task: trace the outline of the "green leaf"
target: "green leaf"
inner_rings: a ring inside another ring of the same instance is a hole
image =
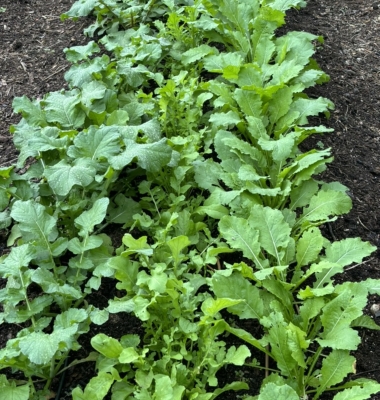
[[[203,312],[206,316],[210,316],[212,317],[216,315],[217,313],[226,308],[231,307],[240,303],[241,301],[240,299],[220,298],[216,299],[216,300],[212,298],[207,298],[203,303],[201,308]]]
[[[324,306],[321,321],[324,328],[321,338],[316,340],[323,346],[335,349],[348,350],[355,350],[360,342],[360,338],[357,332],[350,327],[351,322],[362,315],[362,311],[367,302],[367,290],[359,285],[352,287],[352,290],[346,289],[330,302]]]
[[[263,302],[260,296],[260,292],[258,288],[252,284],[240,274],[234,273],[230,276],[227,277],[217,273],[215,273],[211,281],[211,286],[213,291],[218,298],[226,298],[240,301],[235,305],[228,306],[231,313],[238,315],[240,319],[259,319],[263,317],[264,313],[264,307]]]
[[[120,146],[119,142],[120,136],[116,127],[108,127],[104,126],[98,127],[92,126],[86,131],[81,132],[74,138],[74,146],[70,146],[67,151],[67,154],[74,159],[85,157],[89,158],[95,161],[101,161],[105,159],[109,159],[110,157],[114,156],[120,152]]]
[[[326,259],[331,262],[338,264],[342,266],[346,266],[354,262],[359,263],[361,262],[363,258],[369,256],[372,252],[376,250],[376,247],[372,245],[368,242],[364,242],[359,238],[349,238],[339,241],[335,242],[330,245],[326,246]]]
[[[122,352],[123,348],[119,341],[102,333],[95,335],[91,340],[91,344],[93,348],[103,355],[108,358],[118,358]]]
[[[305,7],[307,3],[303,0],[272,0],[266,3],[271,7],[271,8],[282,11],[286,11],[292,7]]]
[[[110,158],[110,163],[113,168],[117,170],[121,170],[127,165],[131,163],[136,157],[137,161],[137,164],[147,171],[155,173],[161,170],[161,168],[169,164],[171,158],[172,152],[171,148],[166,143],[166,139],[164,138],[159,141],[154,143],[144,144],[135,143],[135,141],[125,140],[126,150],[121,154]]]
[[[272,382],[270,382],[263,387],[260,391],[260,395],[258,396],[258,400],[271,400],[275,399],[282,400],[299,400],[299,397],[296,391],[291,387],[286,384],[279,386]]]
[[[30,361],[38,365],[41,365],[49,363],[57,351],[60,340],[56,335],[51,334],[51,335],[41,332],[32,332],[20,340],[19,345],[21,352],[28,357]]]
[[[171,251],[172,255],[175,265],[179,265],[183,257],[184,256],[180,257],[182,250],[189,246],[191,243],[188,237],[186,236],[180,235],[182,236],[176,237],[166,242]]]
[[[38,126],[43,127],[47,125],[46,115],[42,109],[40,103],[36,101],[32,102],[25,95],[21,97],[15,97],[12,103],[12,107],[17,114],[21,112],[23,117],[27,119],[29,124],[33,126]]]
[[[211,54],[215,54],[215,48],[209,46],[205,44],[192,48],[183,53],[181,59],[182,63],[185,65],[192,63],[204,58],[206,56]]]
[[[72,94],[69,92],[65,93],[51,92],[44,101],[47,122],[51,122],[58,123],[62,128],[71,129],[79,128],[83,125],[85,118],[85,114],[79,105],[80,101],[80,96],[77,94]]]
[[[362,400],[369,399],[372,394],[378,394],[380,391],[380,384],[376,382],[372,381],[368,381],[360,384],[351,388],[347,388],[334,396],[333,400]],[[350,381],[353,383],[356,381]]]
[[[69,48],[65,48],[64,53],[66,54],[66,58],[69,62],[74,63],[87,59],[90,56],[95,53],[99,53],[100,49],[97,43],[93,41],[91,41],[85,45],[79,46],[73,46]]]
[[[89,15],[94,8],[97,3],[98,3],[98,0],[79,0],[75,2],[74,2],[70,9],[67,13],[63,14],[61,18],[65,19],[69,17],[81,17]]]
[[[296,250],[296,257],[298,266],[305,266],[316,260],[322,250],[324,239],[319,229],[317,228],[311,228],[303,233],[302,237],[297,241]]]
[[[0,265],[0,273],[2,277],[6,278],[13,275],[19,275],[21,267],[28,267],[29,263],[33,258],[33,253],[30,244],[24,244],[17,247],[12,247],[10,254],[7,257]]]
[[[81,227],[81,232],[80,230],[79,235],[84,236],[89,233],[93,232],[95,226],[101,223],[104,219],[106,215],[107,209],[109,202],[109,198],[102,198],[95,201],[91,209],[83,212],[80,216],[75,219],[75,223]]]
[[[351,200],[349,196],[339,191],[327,190],[329,191],[321,190],[315,195],[311,198],[309,206],[305,208],[303,213],[298,222],[298,225],[305,220],[312,222],[326,220],[329,216],[334,215],[341,215],[349,212],[352,206]]]
[[[4,399],[11,400],[29,400],[30,388],[28,384],[22,385],[16,385],[16,381],[12,380],[9,382],[5,375],[0,375],[0,387],[1,395]]]
[[[73,186],[78,185],[82,187],[88,186],[94,179],[96,172],[91,161],[81,158],[76,161],[73,165],[68,164],[67,161],[63,160],[52,166],[45,167],[45,175],[51,187],[57,195],[66,196],[71,190]]]
[[[114,381],[114,379],[111,374],[104,371],[100,371],[97,376],[94,377],[90,380],[85,389],[84,392],[78,387],[73,390],[72,395],[73,400],[102,400],[106,396],[110,389]]]
[[[278,210],[267,207],[263,207],[260,205],[254,205],[251,210],[251,213],[248,222],[249,226],[259,232],[259,239],[261,247],[270,254],[276,257],[278,265],[280,265],[283,257],[283,251],[280,249],[286,249],[289,243],[291,229],[289,225],[285,222],[283,214]]]
[[[245,219],[229,216],[224,216],[219,223],[219,229],[224,238],[232,248],[242,251],[244,256],[252,260],[261,268],[263,267],[259,259],[260,249],[259,232],[251,227],[248,221]]]
[[[56,226],[56,218],[48,214],[44,206],[31,200],[25,201],[26,202],[17,200],[13,205],[11,213],[11,217],[16,221],[19,222],[19,229],[21,230],[24,240],[27,241],[40,240],[46,244],[53,241],[57,238],[58,232]]]
[[[316,398],[327,389],[339,383],[350,373],[355,373],[356,371],[355,367],[356,361],[354,357],[350,355],[348,350],[333,350],[328,356],[323,359],[321,371],[319,377],[319,386],[317,389]],[[339,340],[339,336],[335,339]]]
[[[109,207],[108,211],[109,217],[108,215],[107,221],[114,223],[125,224],[125,226],[130,226],[134,221],[132,216],[141,212],[141,205],[130,198],[125,197],[122,193],[119,193],[114,200],[116,207]]]

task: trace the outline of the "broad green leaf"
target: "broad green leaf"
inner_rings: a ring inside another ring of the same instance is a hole
[[[41,108],[40,103],[36,101],[30,101],[25,95],[21,97],[15,97],[12,103],[12,107],[16,113],[22,113],[23,118],[27,118],[28,123],[33,126],[38,126],[43,127],[47,125],[46,116],[44,112]]]
[[[272,382],[270,382],[263,387],[260,391],[260,395],[258,396],[258,400],[275,400],[273,399],[282,400],[299,400],[299,396],[295,390],[287,384],[279,386]]]
[[[223,69],[229,66],[238,67],[239,69],[242,64],[242,58],[240,53],[225,53],[217,55],[211,55],[204,58],[204,67],[207,71],[217,73],[223,73]]]
[[[67,161],[63,160],[52,166],[45,167],[45,175],[51,187],[56,194],[60,196],[66,196],[75,185],[78,185],[82,187],[88,186],[94,179],[96,172],[92,161],[81,158],[76,161],[73,165],[68,164]]]
[[[109,373],[104,371],[100,371],[97,376],[94,377],[90,380],[85,388],[84,392],[78,387],[73,390],[72,395],[73,400],[103,400],[109,391],[114,381],[113,376]]]
[[[233,111],[229,111],[226,113],[213,113],[210,117],[209,121],[216,127],[223,127],[225,128],[229,126],[234,126],[238,124],[241,120],[240,116],[235,112]]]
[[[327,112],[328,110],[333,108],[333,104],[330,100],[320,97],[316,99],[310,99],[300,98],[294,101],[290,106],[289,113],[293,113],[294,112],[298,113],[296,120],[297,125],[304,125],[308,124],[308,117],[316,116],[323,112]]]
[[[296,250],[296,254],[297,264],[300,266],[305,266],[315,261],[321,252],[323,245],[324,239],[319,229],[317,228],[311,228],[303,233],[302,237],[297,241]],[[333,262],[333,260],[328,260]]]
[[[55,354],[57,352],[60,340],[56,335],[50,334],[51,335],[41,332],[32,332],[26,336],[22,337],[19,343],[19,346],[22,353],[27,356],[32,363],[39,365],[48,364],[51,360]]]
[[[366,381],[368,382],[359,383],[358,385],[351,388],[348,388],[340,392],[334,396],[333,400],[362,400],[369,399],[372,394],[378,394],[380,391],[380,384],[374,381]],[[355,380],[350,382],[355,383]]]
[[[108,117],[106,121],[106,125],[109,126],[113,127],[114,125],[117,126],[125,126],[129,120],[129,116],[127,111],[123,110],[114,110]]]
[[[376,294],[380,295],[380,279],[375,279],[369,278],[361,282],[362,285],[365,286],[370,294]]]
[[[310,340],[306,340],[307,333],[303,331],[297,326],[291,323],[287,326],[288,343],[293,359],[297,361],[298,365],[306,369],[307,367],[305,360],[305,351],[308,347],[310,343]]]
[[[286,11],[291,8],[294,7],[305,7],[306,5],[306,1],[302,0],[271,0],[266,3],[270,6],[270,7],[277,10]]]
[[[249,259],[254,260],[258,267],[263,268],[263,267],[259,259],[260,249],[259,232],[251,227],[246,219],[229,216],[224,216],[219,223],[219,229],[224,238],[232,248],[242,251],[244,256]]]
[[[67,13],[63,14],[61,18],[65,19],[69,17],[81,17],[89,15],[94,8],[97,3],[98,3],[98,0],[79,0],[75,2],[74,2],[70,9]]]
[[[298,224],[306,220],[311,222],[322,221],[327,219],[333,215],[341,215],[349,212],[352,206],[352,203],[350,197],[342,192],[329,190],[328,191],[320,190],[316,195],[311,198],[309,206],[305,208],[303,213],[298,222]]]
[[[104,83],[100,81],[91,81],[91,82],[87,84],[82,88],[81,99],[81,103],[90,110],[95,100],[99,100],[104,98],[106,91],[106,87]],[[103,112],[106,108],[106,104],[104,101],[104,103]],[[95,113],[95,110],[91,110],[94,111]]]
[[[30,244],[24,244],[17,247],[12,247],[10,254],[7,257],[0,265],[0,273],[3,278],[6,278],[13,275],[18,276],[22,267],[27,267],[34,256]]]
[[[90,56],[95,53],[99,53],[100,49],[97,43],[93,41],[91,41],[85,45],[79,46],[73,46],[69,48],[65,48],[64,51],[66,58],[69,62],[74,63],[87,59]]]
[[[55,240],[58,234],[56,226],[56,218],[48,214],[44,206],[31,200],[25,201],[26,202],[17,200],[13,205],[11,213],[11,217],[16,221],[19,222],[19,229],[21,230],[24,240],[27,241],[40,240],[46,244]]]
[[[359,286],[355,286],[352,291],[347,289],[340,294],[324,306],[321,321],[324,328],[321,338],[316,340],[323,346],[330,347],[334,349],[349,350],[355,350],[360,342],[360,338],[357,332],[350,327],[351,322],[362,315],[362,311],[367,302],[367,290]]]
[[[197,61],[211,54],[215,54],[215,48],[209,46],[205,44],[199,46],[198,47],[192,48],[182,54],[181,60],[184,65],[188,65],[189,64]]]
[[[159,293],[164,293],[166,290],[166,285],[168,280],[168,276],[165,272],[166,266],[161,264],[155,264],[153,269],[151,271],[151,276],[144,271],[140,271],[137,276],[136,286],[137,285],[143,286],[144,285],[148,286],[149,290]]]
[[[121,154],[110,158],[109,162],[114,169],[119,170],[123,169],[127,165],[131,163],[135,159],[137,159],[137,164],[149,172],[157,172],[167,165],[168,165],[171,159],[172,151],[170,147],[166,143],[166,139],[164,138],[159,141],[154,143],[144,144],[135,143],[135,141],[125,140],[126,147],[125,151]]]
[[[368,242],[364,242],[359,238],[349,238],[339,241],[335,242],[330,245],[326,247],[326,259],[330,262],[338,264],[342,266],[346,266],[354,262],[359,263],[361,262],[363,258],[369,256],[372,252],[376,250],[376,247],[372,245]]]
[[[222,298],[215,299],[211,298],[207,298],[203,303],[201,308],[203,312],[206,316],[210,316],[212,317],[216,315],[217,313],[226,308],[234,306],[240,303],[241,303],[242,300],[238,299]]]
[[[119,341],[102,333],[95,335],[91,340],[91,344],[93,348],[103,355],[108,358],[118,358],[122,352],[123,348]]]
[[[260,95],[259,95],[253,91],[251,91],[240,89],[236,89],[234,93],[234,97],[242,111],[244,112],[246,116],[260,117],[262,112],[262,103]]]
[[[230,347],[227,352],[225,360],[228,363],[240,366],[244,365],[245,362],[247,358],[251,356],[251,353],[247,346],[243,345],[241,345],[237,348],[237,350],[235,346]]]
[[[269,316],[262,318],[260,322],[268,329],[267,338],[271,348],[271,353],[283,375],[290,377],[293,375],[293,369],[299,364],[292,356],[292,350],[289,345],[287,330],[287,325],[281,313],[277,312],[272,312]],[[294,339],[292,342],[294,348]]]
[[[109,217],[108,215],[107,221],[114,223],[125,224],[125,226],[131,225],[134,221],[132,216],[141,212],[141,208],[140,204],[134,201],[133,199],[125,197],[121,192],[114,199],[116,206],[110,206],[108,210]]]
[[[85,118],[85,114],[79,105],[80,101],[80,96],[77,94],[55,92],[53,92],[48,95],[44,101],[46,117],[47,121],[58,123],[62,128],[69,129],[73,129],[81,127],[83,125]]]
[[[109,198],[102,198],[97,200],[96,200],[91,209],[83,212],[80,216],[75,219],[75,223],[81,227],[81,232],[80,230],[79,235],[84,236],[92,232],[93,232],[95,226],[101,223],[104,219],[106,215],[107,209],[109,202]]]
[[[238,316],[242,319],[260,319],[264,313],[264,309],[263,302],[260,296],[260,292],[258,288],[252,284],[240,274],[235,273],[228,277],[215,273],[211,281],[211,286],[213,291],[218,298],[223,299],[227,298],[239,301],[236,305],[232,305],[228,306],[230,312]]]
[[[319,386],[317,390],[316,396],[318,396],[322,393],[327,389],[339,383],[350,373],[355,373],[356,371],[355,367],[356,361],[354,357],[350,355],[348,350],[333,350],[328,356],[323,359],[321,371],[319,377]],[[339,340],[339,337],[335,339]]]
[[[283,250],[287,248],[290,238],[291,229],[284,219],[284,217],[281,211],[267,207],[263,207],[259,205],[254,205],[252,208],[248,223],[250,227],[259,232],[259,239],[261,247],[270,254],[276,257],[278,265],[281,265],[283,254]]]
[[[91,126],[88,130],[80,132],[74,139],[74,146],[70,146],[67,152],[69,156],[75,159],[86,157],[96,161],[102,161],[103,159],[107,159],[119,153],[121,151],[119,142],[120,136],[116,127],[109,127],[103,126],[99,127]]]
[[[68,249],[74,254],[81,254],[89,250],[94,249],[100,247],[103,243],[102,239],[99,237],[95,236],[91,236],[89,237],[85,237],[85,239],[81,242],[78,237],[75,237],[68,242]]]
[[[20,385],[16,385],[16,381],[12,380],[9,382],[5,375],[0,375],[0,389],[1,395],[4,399],[9,400],[29,400],[30,388],[28,384]]]
[[[171,251],[174,262],[176,266],[180,263],[182,257],[180,255],[183,249],[184,249],[190,245],[191,243],[188,237],[186,236],[181,235],[181,236],[173,238],[166,242]]]
[[[153,249],[147,243],[147,237],[143,236],[138,239],[133,238],[132,234],[128,234],[128,233],[124,235],[122,240],[124,245],[126,246],[126,250],[121,253],[122,256],[125,257],[135,253],[142,254],[149,256],[153,254]]]
[[[368,329],[379,330],[380,330],[380,325],[377,324],[370,316],[366,315],[362,315],[354,320],[351,324],[351,327],[364,327]]]

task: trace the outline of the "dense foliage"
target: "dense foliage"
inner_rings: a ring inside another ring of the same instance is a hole
[[[329,81],[312,56],[323,38],[304,32],[290,32],[276,37],[276,30],[283,25],[286,10],[307,5],[301,0],[122,0],[78,0],[62,19],[93,15],[96,21],[84,31],[101,39],[64,50],[72,66],[65,76],[70,89],[46,94],[42,100],[15,98],[14,109],[24,118],[11,129],[20,154],[16,165],[0,169],[0,225],[8,234],[9,253],[1,258],[0,275],[8,283],[0,292],[0,324],[20,324],[23,329],[0,350],[0,368],[24,373],[25,381],[11,379],[12,373],[0,376],[0,389],[10,398],[22,400],[46,397],[53,378],[61,372],[66,358],[79,349],[78,336],[89,331],[91,324],[103,325],[111,313],[132,313],[141,320],[144,336],[127,333],[118,340],[101,333],[91,339],[94,350],[86,361],[96,363],[96,374],[86,387],[73,389],[73,400],[100,400],[110,393],[113,400],[140,399],[213,399],[225,391],[247,389],[246,381],[233,381],[220,388],[216,373],[227,364],[266,369],[266,377],[258,394],[245,399],[318,399],[327,390],[339,390],[334,399],[366,399],[380,390],[380,384],[366,379],[344,380],[355,368],[355,359],[350,353],[361,343],[356,327],[380,329],[363,311],[368,294],[380,293],[380,281],[334,283],[334,276],[370,254],[375,247],[355,237],[331,243],[318,228],[350,211],[351,201],[346,187],[337,182],[325,183],[316,178],[332,160],[330,148],[301,151],[300,144],[311,135],[331,132],[325,126],[309,126],[309,118],[330,111],[334,105],[326,98],[308,98],[305,89]],[[121,296],[109,299],[109,306],[101,311],[85,299],[99,288],[103,277],[112,277]],[[238,325],[244,318],[261,328],[259,338]],[[124,232],[121,244],[104,233],[110,225]],[[223,337],[234,334],[243,344],[228,347]],[[259,353],[274,361],[260,366]]]

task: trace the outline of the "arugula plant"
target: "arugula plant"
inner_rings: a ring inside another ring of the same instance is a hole
[[[10,229],[8,244],[13,250],[1,259],[0,274],[8,283],[0,292],[3,309],[1,323],[23,323],[23,329],[0,352],[0,367],[23,371],[27,381],[18,386],[0,375],[0,387],[25,400],[47,394],[51,380],[60,371],[69,351],[79,349],[78,336],[88,331],[90,323],[102,324],[111,312],[132,312],[141,320],[146,333],[143,338],[128,334],[118,340],[99,334],[93,338],[98,373],[84,389],[73,390],[74,399],[102,399],[111,391],[113,398],[166,398],[213,399],[226,390],[247,388],[239,381],[217,389],[216,372],[226,364],[242,365],[251,353],[246,346],[226,348],[222,334],[234,334],[272,359],[275,371],[264,381],[258,399],[319,397],[325,390],[346,389],[335,397],[339,400],[354,395],[364,399],[380,388],[374,381],[358,380],[336,387],[352,369],[354,359],[348,354],[360,343],[353,326],[377,327],[361,313],[368,293],[377,293],[378,282],[334,284],[332,277],[353,262],[359,262],[374,249],[356,238],[330,244],[317,227],[350,210],[352,204],[343,184],[319,182],[313,178],[332,160],[330,150],[301,152],[299,146],[308,136],[331,131],[323,126],[308,127],[308,118],[333,109],[329,99],[308,99],[304,89],[329,80],[312,58],[318,36],[296,31],[277,38],[274,31],[284,24],[285,10],[306,5],[302,0],[233,1],[199,0],[195,1],[79,0],[63,18],[95,15],[97,21],[85,31],[92,37],[96,32],[108,54],[98,55],[102,48],[94,41],[65,50],[67,59],[73,64],[65,76],[70,89],[47,94],[42,100],[14,99],[14,110],[22,114],[21,123],[11,128],[20,154],[17,165],[0,169],[0,222],[2,229]],[[107,310],[98,310],[85,302],[86,295],[98,289],[104,276],[115,277],[126,296],[112,300]],[[253,318],[265,330],[259,339],[221,319],[220,311],[226,308],[240,318]],[[109,236],[101,232],[110,224],[120,224],[128,231],[115,255]],[[237,262],[220,270],[220,255],[238,250]],[[38,390],[34,383],[35,377],[46,380],[43,390]],[[30,288],[37,286],[42,295],[29,299]],[[343,343],[334,342],[336,333],[348,335]],[[341,370],[330,374],[337,362]],[[37,350],[30,344],[39,343]]]

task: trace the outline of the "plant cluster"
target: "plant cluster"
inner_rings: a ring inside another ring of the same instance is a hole
[[[43,99],[15,98],[14,110],[22,115],[20,123],[10,128],[19,154],[17,164],[0,170],[0,226],[7,233],[10,252],[1,258],[0,275],[7,283],[0,291],[0,324],[20,324],[21,330],[0,351],[0,369],[10,368],[10,373],[0,376],[0,388],[9,398],[38,399],[47,395],[52,381],[65,367],[64,362],[80,348],[78,338],[94,324],[102,325],[112,313],[131,313],[141,320],[144,336],[127,333],[119,339],[99,333],[90,340],[94,350],[86,361],[96,361],[96,373],[85,388],[74,388],[73,400],[130,399],[211,400],[228,390],[248,389],[246,382],[236,380],[220,388],[216,372],[230,364],[267,370],[258,395],[246,399],[318,399],[327,390],[339,390],[334,399],[366,399],[380,390],[380,383],[365,379],[344,379],[355,370],[355,359],[350,353],[361,343],[356,327],[380,329],[364,312],[368,294],[380,294],[380,282],[373,279],[334,285],[334,276],[370,254],[375,247],[355,237],[330,243],[319,227],[334,220],[352,208],[346,187],[337,182],[325,183],[316,178],[332,160],[330,149],[301,151],[300,144],[311,135],[332,131],[324,126],[309,126],[309,118],[323,113],[327,116],[334,105],[326,98],[308,98],[305,89],[329,80],[312,57],[322,38],[305,32],[290,32],[276,37],[276,30],[284,24],[287,9],[307,5],[303,0],[78,0],[62,19],[94,15],[95,21],[84,32],[100,39],[64,50],[72,66],[65,76],[70,89],[46,94]],[[121,296],[110,299],[107,309],[97,309],[86,297],[98,290],[104,277],[112,277]],[[249,320],[262,331],[260,338],[239,327],[239,320]],[[105,233],[110,225],[124,231],[121,244]],[[237,336],[242,345],[227,346],[225,334]],[[12,372],[22,372],[25,381],[11,379]],[[262,366],[259,353],[271,361]]]

